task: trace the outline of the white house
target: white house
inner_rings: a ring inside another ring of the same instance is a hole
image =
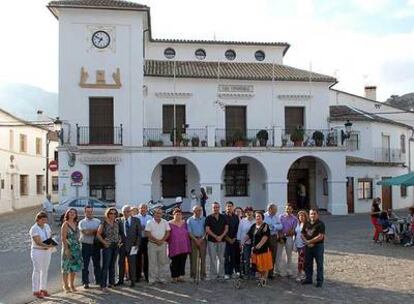
[[[349,210],[347,203],[347,179],[351,173],[357,190],[360,171],[349,164],[349,157],[371,158],[370,150],[365,154],[365,145],[377,143],[361,138],[364,148],[351,152],[349,147],[351,140],[341,136],[345,130],[344,121],[332,115],[330,106],[336,104],[331,87],[338,81],[332,77],[283,65],[283,58],[289,48],[288,43],[175,40],[153,39],[151,32],[149,7],[132,2],[109,0],[89,0],[67,1],[51,1],[47,7],[59,21],[59,115],[64,124],[63,143],[59,149],[59,195],[61,199],[77,195],[90,195],[122,205],[160,199],[173,200],[177,196],[184,197],[188,209],[190,189],[206,188],[210,202],[231,200],[240,206],[250,205],[263,210],[268,202],[276,202],[281,208],[287,202],[297,203],[299,183],[305,186],[309,206],[327,210],[334,214],[365,211],[365,207],[355,203],[355,210]],[[411,190],[401,206],[413,200]],[[386,171],[374,175],[385,176],[394,175]],[[409,139],[407,127],[400,126]],[[373,135],[360,131],[361,136]],[[394,208],[400,207],[400,203],[395,201]],[[355,122],[354,133],[359,125]]]
[[[58,172],[48,172],[48,160],[54,159],[57,149],[58,143],[56,138],[46,125],[39,123],[28,122],[0,109],[0,213],[8,212],[22,208],[39,205],[43,202],[47,193],[52,194],[52,200],[58,200]]]

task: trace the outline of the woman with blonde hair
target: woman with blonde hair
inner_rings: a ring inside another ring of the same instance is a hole
[[[82,270],[82,259],[80,243],[79,238],[78,219],[78,215],[76,209],[71,208],[66,211],[64,217],[64,221],[62,225],[61,232],[62,248],[61,269],[62,267],[63,284],[64,284],[63,288],[66,293],[73,292],[77,291],[74,284],[76,273]]]
[[[296,227],[295,230],[294,248],[295,248],[298,254],[298,260],[297,264],[298,268],[298,272],[296,280],[299,282],[303,280],[305,278],[304,271],[305,251],[305,247],[306,249],[305,243],[302,237],[302,230],[305,223],[308,222],[309,218],[308,214],[306,211],[302,210],[298,212],[298,222]]]
[[[52,250],[57,244],[50,241],[52,233],[49,225],[48,224],[48,214],[42,211],[37,214],[35,218],[35,224],[31,228],[29,232],[31,239],[31,259],[33,264],[32,283],[32,289],[34,297],[41,298],[47,297],[50,295],[47,291],[47,283],[48,271],[50,263]]]

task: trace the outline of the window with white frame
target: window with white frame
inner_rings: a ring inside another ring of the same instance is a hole
[[[365,178],[363,179],[358,179],[358,199],[362,200],[367,199],[372,199],[373,195],[373,180],[369,178]]]

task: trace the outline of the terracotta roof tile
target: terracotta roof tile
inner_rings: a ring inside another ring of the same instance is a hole
[[[120,0],[63,0],[53,1],[49,2],[48,7],[62,7],[85,8],[104,8],[125,9],[148,9],[148,7],[144,5],[133,2]]]
[[[255,46],[253,45],[264,46],[283,46],[288,48],[290,46],[288,43],[284,42],[265,42],[243,41],[235,41],[213,40],[204,40],[182,39],[152,39],[152,42],[161,43],[166,43],[199,44],[210,44],[231,45],[250,45]]]
[[[377,122],[396,125],[408,128],[413,128],[409,125],[405,124],[370,113],[366,112],[362,110],[347,106],[348,105],[335,105],[330,107],[330,118],[329,116],[330,121],[346,121],[344,120],[357,121]]]
[[[219,62],[181,61],[176,61],[176,78],[196,78],[215,79],[219,78],[224,79],[251,80],[272,80],[273,76],[273,65],[270,63],[261,63]],[[309,81],[309,79],[316,82],[334,82],[337,80],[330,76],[311,72],[284,65],[274,64],[274,79],[281,81]],[[145,60],[145,76],[162,77],[173,77],[174,73],[174,62],[165,60]]]

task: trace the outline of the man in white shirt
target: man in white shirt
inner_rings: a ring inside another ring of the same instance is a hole
[[[171,229],[167,221],[161,218],[163,213],[162,209],[156,209],[154,212],[154,218],[148,221],[145,228],[146,234],[149,240],[148,246],[149,266],[149,283],[152,284],[156,282],[164,283],[164,281],[161,277],[161,270],[164,265],[168,263],[166,240],[168,239]]]
[[[42,205],[42,209],[48,216],[48,222],[51,227],[53,224],[53,217],[54,207],[52,202],[51,201],[51,195],[49,194],[46,195],[46,200],[44,201]]]
[[[86,206],[84,210],[85,214],[85,218],[79,222],[78,227],[80,231],[80,238],[82,254],[83,261],[82,276],[82,282],[85,289],[89,289],[89,266],[90,260],[92,257],[93,266],[94,270],[95,284],[99,285],[100,283],[101,272],[100,261],[100,250],[99,246],[95,243],[95,239],[97,231],[101,221],[93,216],[93,206]]]

